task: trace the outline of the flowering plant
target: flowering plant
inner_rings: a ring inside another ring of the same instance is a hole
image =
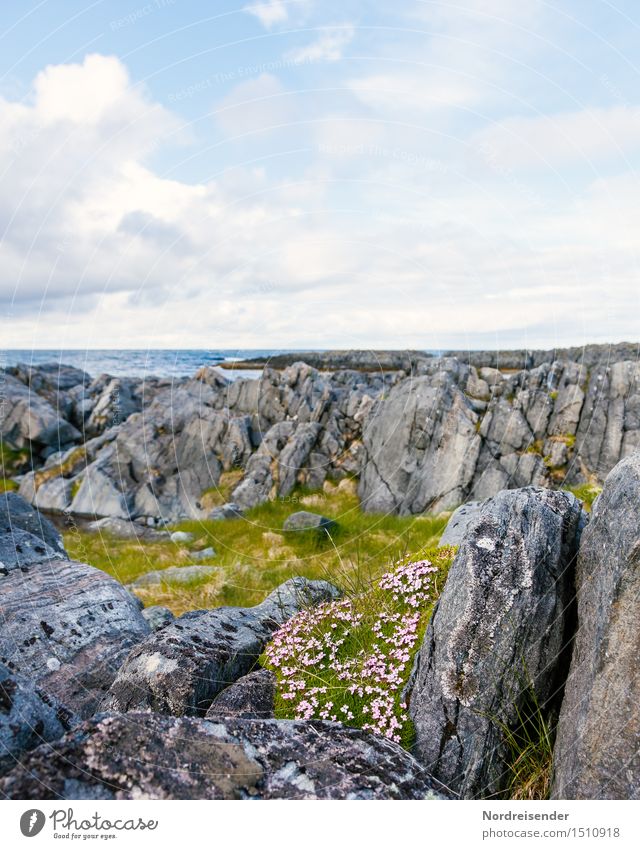
[[[401,694],[410,673],[413,656],[419,645],[454,552],[452,547],[430,551],[422,560],[401,560],[363,593],[303,610],[278,630],[267,647],[263,658],[265,665],[276,673],[278,680],[277,714],[280,718],[299,719],[328,719],[370,730],[407,746],[411,745],[412,727]]]

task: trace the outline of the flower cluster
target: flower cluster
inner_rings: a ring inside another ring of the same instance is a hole
[[[436,594],[433,575],[441,570],[430,559],[414,562],[401,562],[383,576],[364,594],[304,610],[283,626],[274,636],[265,653],[266,665],[277,674],[279,685],[279,714],[288,718],[303,719],[317,718],[339,721],[373,731],[397,742],[405,741],[409,726],[406,706],[402,702],[401,693],[409,674],[413,655],[426,625]]]

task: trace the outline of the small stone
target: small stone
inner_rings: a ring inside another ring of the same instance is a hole
[[[174,531],[170,536],[171,542],[178,543],[187,544],[191,542],[195,539],[195,535],[191,532],[179,531]]]
[[[286,532],[301,532],[306,531],[325,532],[329,532],[337,528],[337,523],[333,520],[324,516],[307,511],[299,511],[290,515],[285,521],[282,528]]]

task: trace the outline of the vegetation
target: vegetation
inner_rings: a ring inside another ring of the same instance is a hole
[[[208,562],[221,568],[219,574],[186,587],[158,586],[135,590],[146,604],[163,604],[178,614],[191,609],[224,605],[252,606],[258,603],[275,587],[292,576],[301,575],[311,579],[328,579],[340,585],[343,590],[353,594],[382,574],[388,566],[410,552],[418,552],[436,544],[449,515],[401,517],[361,513],[353,484],[346,480],[339,487],[329,486],[327,491],[311,493],[300,490],[285,498],[279,498],[251,510],[242,518],[217,521],[191,521],[177,526],[196,535],[194,542],[188,546],[165,542],[156,543],[117,539],[106,534],[90,534],[77,527],[65,533],[65,545],[71,557],[101,568],[125,584],[131,583],[142,574],[165,567],[191,563],[191,550],[213,546],[217,556]],[[324,538],[313,533],[282,533],[283,522],[293,511],[309,509],[335,519],[339,523],[337,530]]]
[[[565,490],[573,493],[583,504],[586,510],[590,512],[594,501],[602,491],[602,486],[592,483],[586,483],[576,486],[564,487]]]
[[[327,719],[373,731],[409,748],[413,740],[413,729],[403,696],[415,653],[422,641],[433,607],[445,582],[447,572],[455,553],[453,546],[438,549],[424,550],[404,559],[372,583],[365,582],[360,591],[348,594],[345,598],[303,611],[283,626],[267,647],[263,660],[265,666],[275,672],[279,683],[276,704],[276,717],[288,719]]]

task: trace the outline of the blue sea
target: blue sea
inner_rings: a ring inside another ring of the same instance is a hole
[[[227,350],[222,349],[202,350],[177,350],[173,349],[141,350],[116,350],[112,349],[70,350],[45,349],[41,350],[5,350],[0,350],[0,367],[24,363],[35,365],[52,362],[74,366],[84,370],[93,377],[106,373],[116,376],[132,376],[147,377],[151,376],[170,377],[192,376],[201,365],[216,366],[225,361],[230,362],[236,360],[288,352],[284,349],[277,350],[257,349]],[[258,376],[261,371],[221,369],[221,373],[229,379]]]

